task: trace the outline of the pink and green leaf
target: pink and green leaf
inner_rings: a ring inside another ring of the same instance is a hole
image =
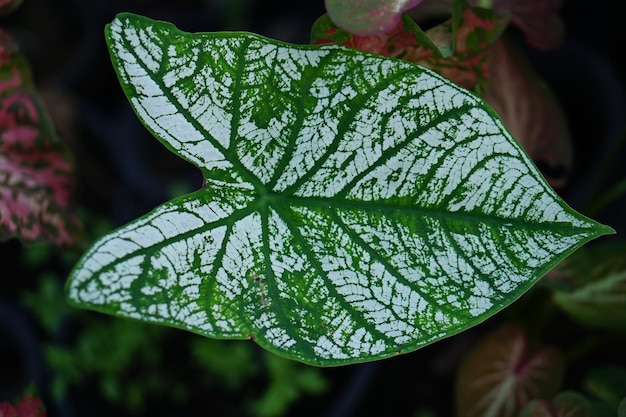
[[[0,16],[3,16],[10,13],[16,9],[22,2],[22,0],[0,0]]]
[[[515,417],[526,403],[534,399],[551,399],[561,387],[564,369],[564,361],[560,352],[553,348],[547,346],[531,353],[525,334],[517,327],[508,326],[500,329],[486,337],[466,358],[457,377],[457,417],[479,417],[483,416],[500,417]]]
[[[350,33],[357,34],[363,36],[381,35],[386,33],[398,25],[402,13],[414,7],[424,0],[325,0],[326,9],[330,18],[337,26]]]
[[[73,186],[73,167],[69,154],[55,134],[52,124],[42,103],[33,86],[29,69],[9,34],[0,31],[0,238],[18,237],[27,242],[45,241],[61,245],[69,245],[75,243],[77,231],[77,220],[69,210],[70,192]]]
[[[532,67],[523,53],[509,40],[503,37],[492,46],[487,63],[488,81],[481,95],[494,109],[523,148],[542,169],[544,176],[551,186],[556,188],[563,187],[568,181],[573,162],[573,151],[565,114],[557,98],[548,85]]]
[[[348,32],[335,25],[327,15],[320,18],[313,26],[311,40],[312,44],[342,44],[353,48],[386,56],[403,59],[432,69],[449,79],[471,90],[479,90],[484,87],[487,76],[487,54],[491,46],[500,35],[508,23],[508,18],[491,10],[469,6],[466,1],[457,1],[450,19],[431,29],[424,31],[407,15],[403,15],[399,22],[386,33],[366,36]]]
[[[519,415],[519,417],[596,417],[600,415],[595,411],[588,399],[581,394],[571,391],[567,391],[558,394],[551,402],[544,400],[532,400],[525,405]]]
[[[46,417],[46,410],[39,397],[33,388],[30,388],[18,403],[14,404],[4,402],[0,402],[0,417]]]
[[[545,50],[553,49],[557,47],[563,42],[565,35],[565,28],[562,20],[558,13],[564,0],[527,0],[523,1],[513,0],[495,0],[493,9],[508,12],[511,17],[511,23],[516,26],[524,33],[526,41],[532,46],[538,49]]]

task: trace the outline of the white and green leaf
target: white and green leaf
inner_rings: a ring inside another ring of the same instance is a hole
[[[556,196],[489,107],[472,94],[432,72],[412,64],[333,45],[318,47],[289,45],[247,33],[184,33],[170,24],[122,13],[107,27],[106,36],[120,81],[140,120],[165,146],[203,170],[206,185],[196,192],[171,201],[99,240],[79,262],[68,281],[68,297],[75,304],[107,313],[171,325],[215,338],[248,338],[281,355],[316,365],[335,365],[377,359],[415,349],[479,323],[514,301],[559,261],[587,241],[612,231],[574,212]]]

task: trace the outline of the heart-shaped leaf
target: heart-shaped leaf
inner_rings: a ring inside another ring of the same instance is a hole
[[[563,187],[567,182],[573,160],[571,140],[568,129],[565,113],[558,100],[547,84],[533,68],[523,53],[510,39],[502,38],[492,46],[489,56],[487,71],[489,75],[486,89],[482,97],[495,109],[510,131],[529,155],[543,170],[544,175],[553,188]]]
[[[217,338],[248,338],[281,355],[317,365],[334,365],[377,359],[418,348],[477,324],[511,303],[563,258],[585,242],[612,230],[575,213],[556,196],[492,111],[480,99],[438,75],[413,64],[334,45],[318,47],[289,45],[250,34],[228,33],[185,34],[170,24],[122,13],[105,30],[115,68],[131,104],[146,127],[171,150],[198,166],[205,175],[205,188],[166,203],[145,216],[98,240],[78,263],[68,282],[68,296],[73,303],[100,311],[175,326]]]
[[[550,399],[557,393],[561,386],[564,370],[564,360],[557,348],[545,347],[530,353],[526,336],[521,329],[511,326],[504,326],[486,337],[465,359],[457,379],[457,417],[515,417],[528,401],[535,399]]]

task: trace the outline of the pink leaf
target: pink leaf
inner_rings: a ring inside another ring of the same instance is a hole
[[[39,397],[33,393],[34,389],[30,389],[18,403],[14,405],[7,403],[0,403],[0,417],[46,417],[47,413]]]
[[[10,13],[18,7],[22,2],[22,0],[0,0],[0,16],[3,16]]]
[[[337,26],[350,33],[361,35],[375,35],[384,34],[395,27],[399,23],[402,13],[412,8],[424,0],[325,0],[326,9],[331,19]]]
[[[535,352],[529,352],[527,340],[520,328],[507,326],[491,334],[466,357],[457,379],[457,416],[462,417],[479,417],[487,415],[493,417],[515,417],[523,406],[532,399],[550,399],[557,393],[561,385],[564,369],[564,362],[560,352],[553,348],[545,347]]]
[[[343,44],[356,49],[402,59],[433,69],[442,75],[470,90],[481,90],[486,83],[487,55],[489,49],[507,25],[507,18],[489,10],[471,7],[465,2],[460,2],[461,6],[457,7],[452,18],[425,32],[420,29],[410,17],[406,15],[392,28],[384,34],[365,36],[352,34],[336,26],[329,18],[321,17],[314,25],[312,32],[312,44],[332,43]]]
[[[561,6],[562,0],[527,0],[523,1],[515,0],[495,0],[494,9],[503,12],[508,12],[511,16],[511,22],[516,26],[521,29],[525,36],[528,43],[533,47],[544,50],[553,49],[557,47],[562,43],[565,33],[565,29],[564,24],[558,13]]]
[[[73,167],[68,153],[56,136],[50,120],[40,99],[34,91],[29,70],[18,52],[10,36],[0,30],[0,238],[16,236],[26,241],[47,241],[62,245],[71,245],[77,238],[78,222],[69,209],[70,193],[73,186]]]
[[[496,111],[515,138],[536,163],[545,168],[544,175],[552,187],[559,188],[566,184],[573,161],[573,154],[570,136],[564,112],[551,90],[530,65],[521,52],[516,49],[515,45],[502,38],[493,46],[488,63],[489,76],[487,89],[482,96]]]
[[[594,411],[589,401],[583,396],[575,392],[567,391],[557,395],[550,403],[544,400],[533,400],[526,404],[520,413],[518,417],[595,417],[600,415]]]

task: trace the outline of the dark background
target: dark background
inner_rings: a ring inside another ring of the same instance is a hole
[[[294,43],[308,43],[310,26],[325,11],[322,1],[280,1],[240,0],[235,1],[65,0],[26,0],[17,11],[0,19],[0,26],[10,31],[18,41],[32,66],[36,82],[48,106],[60,136],[73,153],[77,169],[76,204],[109,219],[114,226],[122,225],[168,200],[179,190],[186,192],[200,188],[202,179],[198,170],[165,150],[139,123],[123,95],[111,66],[103,35],[104,26],[119,12],[128,11],[171,22],[185,31],[243,30]],[[624,64],[626,3],[622,1],[594,1],[566,0],[562,12],[567,28],[567,40],[561,49],[549,52],[528,51],[532,60],[556,91],[567,113],[576,148],[574,177],[561,194],[576,208],[583,209],[598,183],[602,191],[626,176],[624,142],[626,127],[625,68]],[[350,409],[357,415],[408,416],[421,407],[432,407],[442,416],[452,415],[452,402],[442,402],[442,398],[451,398],[454,371],[463,355],[480,335],[497,323],[497,317],[469,331],[410,354],[372,364],[326,369],[325,374],[335,382],[328,394],[305,401],[293,408],[289,415],[347,415]],[[0,272],[0,294],[5,297],[17,296],[23,289],[34,285],[20,270],[9,267]],[[622,197],[594,218],[626,233],[625,218],[626,199]],[[0,243],[0,261],[6,266],[20,249],[16,242]],[[211,415],[211,404],[206,404],[202,412],[194,415]],[[95,402],[93,416],[101,405]],[[621,139],[622,147],[615,148]]]

